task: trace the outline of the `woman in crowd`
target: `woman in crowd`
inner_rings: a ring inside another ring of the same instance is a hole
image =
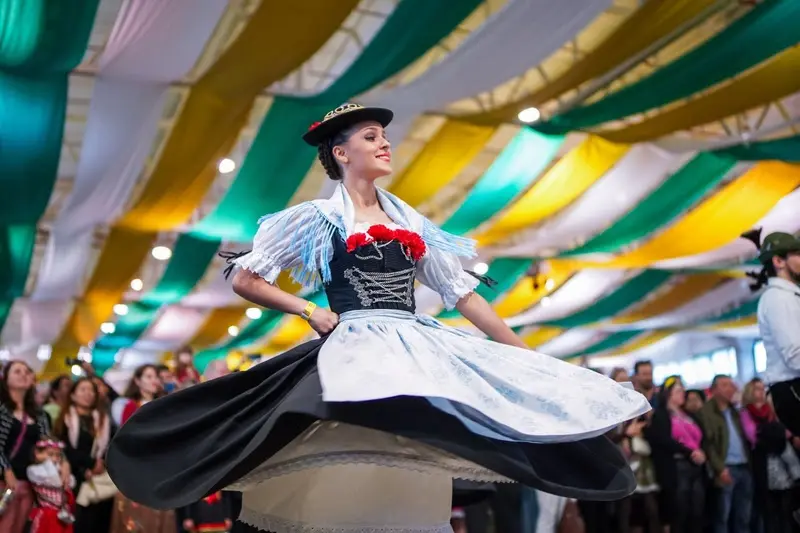
[[[96,384],[88,377],[83,377],[72,383],[59,417],[54,424],[54,435],[65,444],[65,454],[75,475],[76,481],[75,494],[80,495],[83,484],[105,474],[104,457],[111,436],[110,417],[107,411],[99,407],[99,396]],[[113,506],[113,496],[107,500],[85,506],[77,505],[75,531],[79,533],[107,533],[110,525]]]
[[[160,511],[137,504],[128,499],[120,493],[115,499],[112,522],[112,533],[127,533],[132,530],[150,533],[176,533],[176,519],[173,511]],[[124,402],[121,409],[119,424],[124,425],[141,406],[157,398],[161,394],[162,385],[158,375],[156,366],[148,364],[138,367],[134,372],[132,377],[120,402]]]
[[[0,533],[22,533],[34,502],[33,495],[27,476],[27,468],[32,464],[34,447],[38,441],[48,435],[50,428],[48,415],[37,406],[35,399],[35,378],[33,370],[23,361],[11,361],[4,366],[0,386],[0,466],[3,472],[2,492],[9,488],[14,495],[5,511],[0,517]],[[62,479],[66,483],[70,477],[69,465],[65,462],[62,468]]]
[[[66,400],[71,386],[71,379],[68,375],[62,374],[53,379],[50,383],[47,403],[43,406],[43,410],[49,415],[51,422],[55,422],[59,415],[62,406]]]
[[[790,443],[794,439],[777,419],[774,410],[767,400],[765,384],[762,380],[755,378],[746,384],[743,392],[741,419],[744,432],[753,450],[753,474],[754,482],[753,531],[768,533],[788,533],[792,531],[792,513],[795,507],[792,488],[800,477],[800,462]]]
[[[658,406],[645,433],[651,446],[657,479],[662,492],[661,507],[662,515],[670,520],[670,533],[698,533],[702,532],[705,495],[705,455],[701,447],[703,436],[702,429],[692,416],[685,412],[683,408],[686,396],[684,388],[679,376],[670,376],[661,388]]]

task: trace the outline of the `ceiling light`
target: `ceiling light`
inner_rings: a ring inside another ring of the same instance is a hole
[[[528,124],[538,121],[541,116],[540,111],[535,107],[531,107],[524,109],[518,113],[518,119],[522,122]]]
[[[551,301],[550,297],[545,297],[541,299],[541,302],[540,302],[543,307],[546,307],[550,305]]]
[[[43,344],[38,347],[37,353],[37,359],[41,361],[47,361],[50,359],[52,352],[52,346],[48,344]]]
[[[154,258],[158,260],[163,261],[170,259],[172,255],[172,250],[165,246],[157,246],[152,249],[151,253]]]
[[[101,324],[100,329],[102,333],[107,334],[112,334],[115,332],[116,328],[115,324],[111,322],[105,322]]]
[[[77,377],[81,376],[83,372],[82,368],[78,365],[73,365],[71,369],[72,374]]]
[[[143,286],[143,281],[140,279],[136,278],[136,279],[131,280],[130,285],[131,289],[138,292],[142,290]]]
[[[218,171],[222,174],[227,174],[232,172],[236,169],[236,164],[233,160],[228,158],[223,158],[225,159],[220,160],[218,164]]]
[[[549,291],[553,290],[556,284],[555,280],[553,279],[547,279],[545,283],[545,288],[548,292]]]
[[[125,304],[115,304],[113,307],[113,311],[116,315],[120,316],[124,316],[128,314],[129,310],[128,306]]]
[[[480,275],[484,275],[488,272],[489,268],[488,264],[484,263],[485,262],[481,262],[476,264],[475,264],[473,269],[476,274]]]
[[[251,307],[246,310],[246,315],[249,319],[253,320],[257,320],[262,317],[262,313],[261,309],[255,307]]]
[[[233,325],[228,327],[228,334],[233,337],[237,336],[239,333],[239,329],[237,326]]]

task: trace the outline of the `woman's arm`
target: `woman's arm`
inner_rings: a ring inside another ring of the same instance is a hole
[[[479,294],[473,292],[460,299],[456,305],[456,309],[468,320],[484,333],[492,339],[497,342],[526,349],[530,349],[524,342],[497,314],[488,302]]]
[[[300,316],[308,304],[306,300],[284,291],[276,286],[269,283],[257,274],[248,270],[240,270],[234,275],[232,286],[234,292],[243,298],[258,305],[284,313]]]
[[[240,296],[251,302],[281,312],[301,316],[309,304],[308,301],[284,291],[278,287],[269,283],[257,274],[247,270],[240,270],[235,275],[233,281],[233,290]],[[338,315],[326,309],[320,308],[314,308],[308,321],[310,326],[321,335],[325,335],[331,332],[338,323]]]

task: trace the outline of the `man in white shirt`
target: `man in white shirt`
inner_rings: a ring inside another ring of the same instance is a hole
[[[764,378],[770,385],[770,392],[777,415],[783,424],[795,435],[800,435],[800,238],[787,233],[776,232],[767,236],[761,245],[759,259],[764,266],[759,282],[767,282],[767,288],[761,297],[758,308],[758,323],[765,349],[767,362]]]

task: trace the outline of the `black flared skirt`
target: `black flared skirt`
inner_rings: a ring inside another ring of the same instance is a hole
[[[389,433],[417,441],[465,459],[517,482],[552,494],[587,500],[616,500],[630,494],[635,487],[635,479],[619,449],[604,436],[574,442],[547,444],[495,440],[472,432],[457,418],[432,406],[426,398],[406,396],[363,402],[324,402],[317,367],[317,356],[325,339],[316,339],[257,365],[247,371],[224,376],[175,393],[142,406],[119,431],[112,441],[107,456],[108,472],[121,492],[132,500],[156,509],[173,509],[190,504],[214,492],[230,486],[260,465],[318,421],[335,421]]]

